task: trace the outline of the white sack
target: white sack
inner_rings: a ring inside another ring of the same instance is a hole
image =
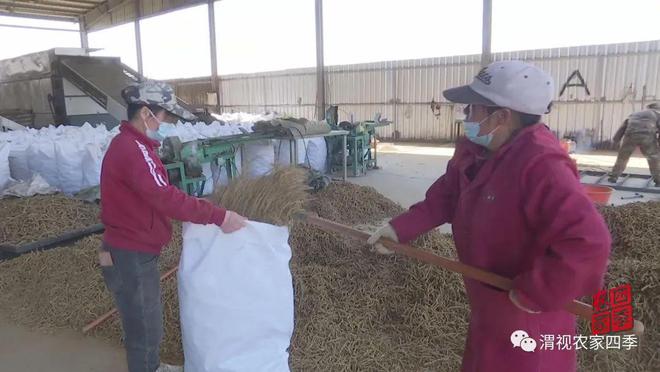
[[[259,177],[265,175],[273,169],[275,161],[275,157],[274,148],[271,140],[263,140],[261,141],[257,141],[246,143],[244,146],[244,152],[246,169],[242,170],[250,177]]]
[[[46,137],[41,138],[37,138],[30,146],[27,151],[28,164],[31,171],[38,174],[50,185],[56,188],[60,189],[60,180],[57,168],[57,164],[55,150],[55,146],[54,141]]]
[[[80,142],[75,141],[75,139],[65,137],[55,142],[56,165],[60,182],[58,187],[66,194],[72,194],[80,191],[83,187],[83,158],[85,154],[85,148],[81,146]]]
[[[291,142],[288,140],[273,140],[275,154],[276,164],[286,166],[291,164],[290,153],[291,153],[290,146]],[[298,164],[305,164],[305,144],[307,140],[300,139],[296,139]]]
[[[25,141],[26,142],[13,142],[9,156],[9,162],[11,177],[16,180],[22,180],[26,181],[32,179],[32,172],[30,169],[28,162],[28,154],[29,142]]]
[[[311,168],[322,173],[326,173],[327,153],[327,147],[326,143],[325,138],[321,137],[315,137],[307,140],[307,155]],[[307,164],[307,160],[305,160],[305,164]]]
[[[83,176],[82,189],[96,186],[100,184],[100,178],[102,162],[104,154],[101,144],[89,144],[86,145],[82,160],[82,166]]]
[[[212,167],[211,163],[203,163],[202,166],[203,177],[205,178],[204,188],[202,192],[202,195],[209,195],[213,193],[214,187],[214,181],[213,176]]]
[[[270,372],[289,371],[287,350],[289,346],[294,326],[294,304],[292,278],[289,267],[291,251],[288,241],[288,228],[249,221],[247,227],[232,234],[224,234],[216,225],[199,225],[187,223],[183,224],[183,249],[179,266],[178,281],[181,327],[186,371],[203,372]]]
[[[0,142],[0,191],[4,189],[9,183],[11,179],[10,172],[9,160],[9,156],[11,144],[7,142]]]
[[[0,194],[0,198],[8,196],[19,197],[30,197],[39,194],[44,194],[42,195],[51,194],[57,192],[57,189],[51,186],[39,175],[35,174],[29,181],[12,181],[6,189]]]

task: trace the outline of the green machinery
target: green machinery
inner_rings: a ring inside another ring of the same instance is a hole
[[[326,121],[335,129],[337,129],[349,131],[346,144],[347,148],[346,156],[348,157],[347,162],[349,169],[349,174],[356,176],[364,175],[370,169],[377,169],[376,128],[390,125],[391,121],[381,120],[380,114],[377,114],[373,121],[351,122],[345,121],[337,123],[337,110],[336,106],[332,106],[326,113]],[[335,139],[327,138],[329,167],[331,172],[339,171],[342,167],[344,152],[342,148],[342,143],[341,139]]]
[[[208,163],[217,168],[220,172],[225,171],[229,180],[237,177],[237,167],[235,157],[236,153],[243,144],[251,141],[278,138],[271,134],[250,133],[239,135],[191,141],[182,143],[178,137],[169,137],[164,140],[160,153],[160,157],[166,169],[171,184],[191,195],[201,196],[209,175],[204,175],[202,170],[204,164]],[[318,190],[327,186],[331,180],[325,175],[309,170],[308,182],[311,188]]]
[[[208,163],[227,173],[228,180],[236,177],[237,171],[235,155],[241,144],[263,136],[251,134],[191,141],[182,143],[177,136],[164,139],[160,155],[167,171],[171,183],[191,195],[201,196],[204,188],[207,177],[202,173],[202,165]]]

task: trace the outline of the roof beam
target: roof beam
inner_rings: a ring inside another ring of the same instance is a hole
[[[21,3],[36,4],[51,5],[58,6],[62,6],[76,8],[87,10],[92,9],[97,6],[96,4],[87,2],[81,2],[73,0],[40,0],[34,1],[26,0],[28,1],[22,0],[24,1],[16,1],[17,4]]]
[[[82,17],[85,23],[86,29],[90,29],[97,23],[106,15],[110,13],[115,9],[127,3],[134,1],[135,0],[107,0],[99,5],[95,8],[90,10]]]
[[[5,16],[20,18],[38,19],[54,21],[69,22],[75,23],[78,22],[77,17],[68,14],[64,15],[61,15],[58,13],[49,12],[45,13],[37,13],[32,10],[27,10],[17,13],[9,7],[0,6],[0,15]]]
[[[22,6],[8,5],[6,3],[0,3],[0,14],[6,14],[12,16],[17,16],[21,14],[27,18],[35,18],[55,20],[61,20],[64,18],[76,22],[78,16],[78,12],[67,11],[49,10],[41,8],[27,8]]]
[[[17,25],[0,23],[0,27],[16,28],[21,29],[30,29],[48,31],[56,31],[73,32],[78,33],[79,31],[80,30],[60,28],[44,27],[31,26]]]
[[[0,6],[5,6],[11,9],[29,9],[43,11],[47,12],[52,11],[70,14],[76,15],[82,13],[85,9],[63,6],[40,4],[34,4],[22,2],[14,1],[8,1],[2,0],[0,2]]]

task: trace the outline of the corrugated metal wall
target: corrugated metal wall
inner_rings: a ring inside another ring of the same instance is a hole
[[[556,94],[553,110],[546,120],[549,126],[560,135],[580,131],[590,133],[594,140],[609,139],[629,113],[642,107],[642,103],[660,99],[660,40],[648,42],[574,47],[499,53],[494,55],[495,60],[520,59],[534,63],[550,73],[555,78]],[[441,93],[446,88],[468,83],[479,69],[479,55],[449,57],[336,66],[326,66],[326,103],[340,105],[340,120],[352,119],[359,120],[371,119],[377,111],[396,122],[394,126],[379,129],[383,137],[396,137],[407,140],[445,140],[451,138],[455,119],[462,117],[455,107],[444,100]],[[315,68],[226,76],[221,76],[223,110],[259,112],[270,110],[314,119],[316,91]],[[173,81],[178,93],[184,100],[200,105],[205,103],[210,86],[207,79]],[[582,87],[569,87],[560,98],[560,89],[574,70],[579,70],[590,91],[590,96]],[[431,110],[431,102],[440,102],[439,109]]]

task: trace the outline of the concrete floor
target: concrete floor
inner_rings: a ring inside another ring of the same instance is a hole
[[[51,335],[34,332],[12,324],[0,313],[0,372],[126,372],[124,351],[120,348],[90,337],[85,337],[75,331],[61,331]]]
[[[12,324],[6,320],[6,315],[0,314],[0,372],[125,372],[124,351],[119,347],[69,331],[64,331],[49,335],[40,334]],[[366,176],[348,179],[356,184],[372,186],[389,198],[396,201],[406,208],[424,198],[425,191],[445,171],[447,162],[453,153],[453,148],[445,146],[420,146],[383,143],[379,148],[379,165],[381,169],[373,171]],[[574,155],[580,166],[610,169],[617,157],[612,152],[582,155]],[[621,200],[620,196],[632,196],[631,192],[615,192],[610,202],[617,204],[637,201],[660,200],[660,194],[645,194],[645,199]],[[637,156],[630,160],[628,172],[648,173],[648,169],[644,158]],[[451,230],[449,225],[443,225],[440,230],[447,232]]]

